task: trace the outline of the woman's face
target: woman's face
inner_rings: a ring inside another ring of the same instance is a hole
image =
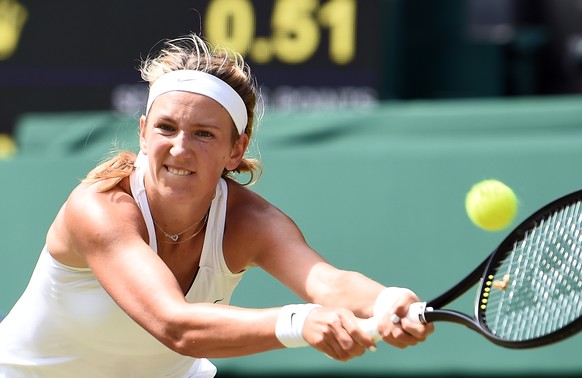
[[[173,91],[160,95],[154,102],[148,114],[147,121],[142,117],[140,124],[140,148],[147,156],[150,164],[149,179],[152,187],[161,194],[177,196],[191,196],[196,193],[212,193],[225,168],[231,170],[236,168],[240,162],[248,143],[246,134],[242,135],[236,143],[232,145],[233,122],[228,112],[216,101],[206,96],[189,92]]]

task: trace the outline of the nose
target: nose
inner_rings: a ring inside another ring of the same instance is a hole
[[[171,150],[170,151],[171,155],[177,159],[189,159],[192,155],[192,149],[191,142],[189,139],[187,134],[183,131],[181,131],[173,138]]]

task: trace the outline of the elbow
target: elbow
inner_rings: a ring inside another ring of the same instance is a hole
[[[203,342],[201,333],[199,331],[191,330],[185,331],[185,328],[177,329],[172,328],[167,330],[162,337],[162,343],[168,348],[181,355],[198,358],[205,357],[208,352],[204,347],[205,343]]]
[[[158,326],[150,331],[155,338],[165,346],[171,350],[181,355],[193,357],[200,357],[205,353],[201,348],[201,343],[197,341],[201,333],[191,327],[192,325],[187,326],[176,317],[171,317],[159,322]]]
[[[203,357],[205,355],[195,347],[195,342],[190,342],[183,339],[173,339],[171,340],[167,340],[165,344],[168,348],[177,353],[181,355],[190,357],[199,358]]]
[[[181,355],[195,357],[191,346],[195,342],[189,342],[183,334],[172,330],[166,330],[156,337],[157,339],[168,348],[173,351]]]

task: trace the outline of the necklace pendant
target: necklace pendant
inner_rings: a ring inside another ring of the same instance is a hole
[[[169,237],[172,241],[176,242],[179,238],[179,235],[177,234],[173,234],[175,235],[169,235]]]

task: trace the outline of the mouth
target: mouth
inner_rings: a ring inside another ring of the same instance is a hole
[[[172,174],[179,176],[185,176],[190,175],[194,172],[188,170],[180,169],[166,166],[167,171]]]

